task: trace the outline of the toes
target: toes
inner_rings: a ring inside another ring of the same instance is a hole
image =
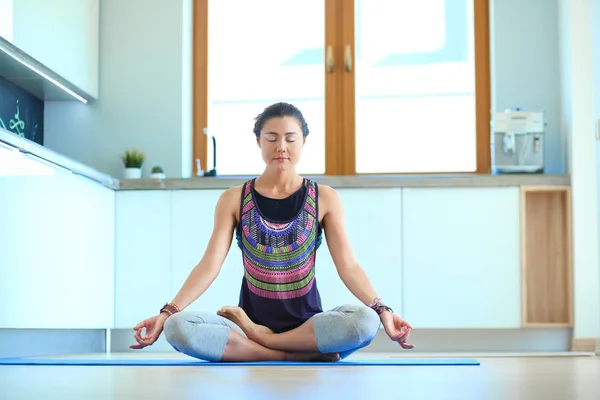
[[[238,307],[232,306],[225,306],[221,308],[221,312],[225,314],[232,315],[237,315],[241,314],[240,310],[242,310]]]

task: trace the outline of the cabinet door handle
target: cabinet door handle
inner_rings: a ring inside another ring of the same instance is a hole
[[[352,52],[351,47],[350,45],[346,45],[344,54],[345,62],[345,68],[347,72],[352,72]]]
[[[327,45],[326,56],[326,68],[328,73],[333,73],[334,71],[334,63],[333,50],[331,45],[329,45],[328,47]]]

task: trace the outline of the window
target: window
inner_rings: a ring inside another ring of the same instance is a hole
[[[327,175],[488,172],[490,163],[489,134],[489,79],[488,8],[486,0],[307,0],[259,0],[248,2],[233,0],[195,0],[194,20],[194,159],[200,158],[204,170],[212,164],[212,142],[207,140],[204,129],[216,138],[218,175],[257,175],[264,167],[252,131],[255,116],[265,107],[277,101],[288,101],[299,107],[305,115],[311,131],[298,170],[302,174]]]

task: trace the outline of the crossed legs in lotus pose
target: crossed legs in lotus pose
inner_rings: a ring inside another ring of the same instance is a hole
[[[300,326],[287,332],[275,333],[267,327],[255,324],[239,306],[225,306],[215,314],[187,312],[177,313],[167,319],[164,329],[166,339],[176,350],[193,357],[209,361],[222,361],[226,362],[279,360],[302,361],[337,361],[366,346],[373,340],[380,326],[379,316],[368,307],[346,305],[315,315]]]

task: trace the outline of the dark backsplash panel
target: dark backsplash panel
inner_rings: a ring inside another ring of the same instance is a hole
[[[44,102],[6,79],[0,77],[0,127],[39,144],[43,146],[44,132]]]

